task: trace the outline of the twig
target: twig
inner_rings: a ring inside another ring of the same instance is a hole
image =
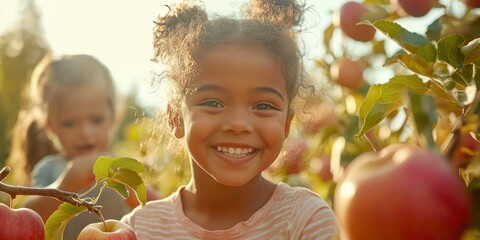
[[[11,185],[1,182],[4,179],[9,175],[10,171],[10,167],[4,167],[0,172],[0,191],[9,194],[12,200],[18,195],[35,195],[53,198],[63,202],[66,202],[76,206],[82,206],[86,207],[89,211],[98,215],[101,215],[101,206],[98,206],[91,202],[79,198],[78,194],[73,192],[63,191],[58,189],[50,188],[40,188],[19,186],[15,186]]]

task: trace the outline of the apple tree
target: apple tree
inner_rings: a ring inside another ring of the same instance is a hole
[[[346,2],[337,11],[330,24],[323,33],[325,55],[315,60],[318,71],[314,72],[316,83],[322,90],[322,102],[309,103],[310,108],[298,123],[299,134],[309,142],[308,153],[303,156],[309,166],[302,178],[315,190],[318,181],[311,177],[315,165],[313,160],[325,155],[330,158],[329,163],[332,179],[325,196],[331,201],[347,235],[352,239],[472,239],[480,237],[480,104],[480,15],[478,1],[396,0],[366,0]],[[334,123],[324,124],[321,120],[328,105],[334,106],[328,116]],[[425,23],[425,32],[409,30],[408,21],[415,24]],[[429,219],[424,217],[428,210],[444,215]],[[438,16],[431,21],[425,17]],[[369,222],[370,217],[376,221]],[[399,228],[388,228],[394,225]]]

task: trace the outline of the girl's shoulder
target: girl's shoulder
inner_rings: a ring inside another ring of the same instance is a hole
[[[322,206],[329,206],[324,199],[316,193],[304,187],[293,187],[281,182],[278,185],[277,189],[278,195],[277,193],[279,199],[283,199],[287,201],[292,201],[292,204],[300,204],[308,202],[315,205]]]
[[[295,239],[300,239],[302,235],[306,239],[331,239],[337,233],[339,228],[338,221],[333,211],[328,203],[320,196],[309,189],[302,187],[292,187],[280,182],[279,187],[284,195],[285,202],[283,204],[287,205],[290,210],[288,231],[289,231],[289,236]]]
[[[123,217],[121,220],[130,224],[137,219],[143,219],[147,221],[152,219],[156,219],[160,217],[168,218],[174,216],[175,216],[175,209],[179,196],[179,190],[178,190],[167,197],[160,199],[147,202],[144,206],[139,205],[128,214]]]

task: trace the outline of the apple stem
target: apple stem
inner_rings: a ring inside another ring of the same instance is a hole
[[[50,188],[42,188],[19,186],[15,186],[4,183],[1,181],[8,176],[11,170],[7,165],[0,172],[0,192],[6,192],[10,197],[10,207],[12,207],[13,201],[17,195],[35,195],[47,197],[54,198],[60,201],[69,203],[76,206],[83,206],[87,208],[91,212],[101,216],[100,210],[101,208],[100,206],[96,206],[95,203],[92,203],[79,198],[78,194],[73,192],[63,191],[58,189]],[[101,218],[103,219],[103,215]]]

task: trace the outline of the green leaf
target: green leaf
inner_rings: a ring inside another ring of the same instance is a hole
[[[463,77],[466,81],[467,83],[471,83],[473,79],[474,75],[474,67],[476,67],[472,64],[468,64],[463,67],[461,72]]]
[[[477,89],[480,89],[480,67],[479,65],[475,65],[475,78],[474,76],[475,83],[477,87]]]
[[[428,26],[426,33],[427,38],[432,41],[437,41],[439,40],[441,36],[442,26],[441,22],[443,17],[443,14],[442,16],[438,18]]]
[[[414,93],[410,93],[410,108],[412,115],[409,117],[413,118],[417,131],[425,138],[430,149],[434,149],[437,145],[434,140],[433,135],[433,126],[437,119],[435,104],[435,98],[431,96],[427,95],[420,94]]]
[[[461,89],[465,89],[465,88],[468,84],[469,83],[465,80],[463,76],[460,72],[460,70],[457,70],[451,75],[451,79],[456,83],[456,87]]]
[[[332,52],[331,49],[330,42],[332,38],[335,28],[334,23],[330,24],[324,32],[324,40],[323,42],[327,53],[331,53]]]
[[[433,74],[433,64],[426,62],[424,59],[413,54],[406,54],[398,57],[399,60],[405,67],[414,72],[425,76],[432,76]]]
[[[119,169],[113,177],[112,175],[112,179],[117,182],[127,185],[134,190],[136,195],[138,199],[142,204],[143,205],[145,205],[146,201],[146,188],[144,183],[141,177],[135,172],[131,170],[127,169]]]
[[[438,56],[439,60],[445,61],[455,68],[459,68],[463,66],[465,57],[464,57],[459,46],[464,43],[464,36],[457,34],[451,34],[442,38],[438,43]]]
[[[106,180],[107,186],[111,187],[122,195],[128,197],[128,193],[126,194],[126,189],[118,184],[120,183],[126,185],[133,189],[143,206],[146,201],[146,190],[145,185],[139,174],[144,172],[145,168],[144,168],[143,164],[132,158],[122,157],[99,157],[94,166],[94,172],[96,179],[97,184],[101,181]],[[113,183],[113,181],[117,183]]]
[[[119,183],[115,181],[110,179],[107,179],[103,181],[107,184],[105,185],[113,189],[119,193],[125,199],[129,197],[129,192],[125,185],[121,183]]]
[[[359,117],[361,122],[361,126],[357,136],[361,136],[380,122],[393,111],[403,105],[402,93],[407,90],[409,90],[421,94],[428,90],[427,85],[423,82],[421,78],[416,75],[396,75],[388,82],[384,84],[372,85],[367,93],[365,98],[359,110]]]
[[[388,4],[391,2],[388,0],[364,0],[364,4],[379,5],[383,5]]]
[[[132,158],[122,157],[112,157],[102,156],[97,159],[94,165],[94,172],[97,184],[102,180],[103,180],[114,175],[118,169],[129,169],[137,173],[144,173],[144,168],[143,164],[136,160]]]
[[[366,21],[362,22],[373,26],[385,34],[391,39],[396,42],[404,49],[409,53],[413,53],[417,52],[418,48],[424,45],[427,41],[423,36],[416,33],[410,32],[402,27],[398,24],[394,22],[384,20],[380,20],[373,23]]]
[[[383,40],[379,40],[381,41],[374,41],[373,43],[372,52],[375,54],[379,54],[386,55],[385,46],[385,41]]]
[[[457,101],[457,99],[453,97],[449,90],[448,91],[446,86],[442,86],[439,82],[434,81],[430,81],[430,90],[436,98],[442,101],[450,103],[454,103],[455,105],[459,107],[463,107],[463,105]]]
[[[421,58],[427,62],[431,63],[435,63],[437,58],[437,50],[435,46],[430,42],[428,42],[421,47],[420,47],[416,53],[416,55],[421,57]]]
[[[480,38],[476,38],[468,43],[468,44],[462,47],[461,50],[462,53],[465,57],[465,64],[472,63],[473,63],[480,60]]]
[[[75,206],[69,203],[62,203],[54,213],[50,216],[45,224],[46,230],[46,234],[45,239],[54,240],[59,240],[63,239],[63,232],[66,226],[70,220],[82,212],[87,211],[87,208],[84,206]]]

